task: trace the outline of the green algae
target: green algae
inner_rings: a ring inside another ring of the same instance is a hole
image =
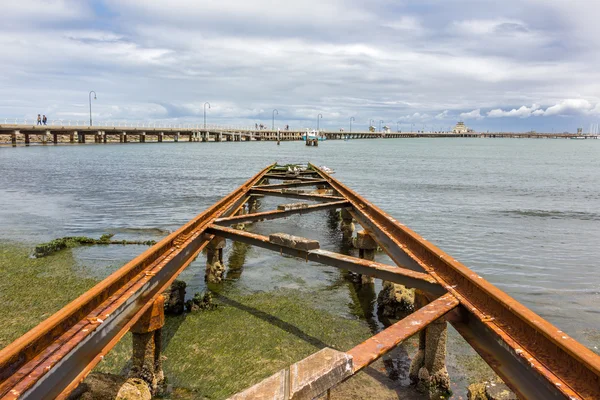
[[[53,240],[49,242],[40,244],[36,246],[33,253],[34,257],[39,258],[47,256],[68,248],[72,248],[85,245],[107,245],[111,244],[130,245],[146,245],[150,246],[156,244],[156,241],[152,240],[144,241],[134,241],[122,240],[118,241],[112,240],[113,234],[104,234],[98,239],[83,236],[79,237],[64,237]]]
[[[0,348],[3,348],[76,298],[98,282],[94,279],[82,278],[78,271],[71,252],[61,252],[42,259],[36,259],[30,258],[30,249],[26,247],[7,243],[0,243]]]
[[[230,293],[214,294],[214,301],[219,305],[215,310],[198,313],[189,313],[175,317],[168,317],[162,335],[165,360],[163,365],[167,379],[176,387],[187,392],[195,393],[196,398],[223,399],[252,385],[295,362],[304,358],[326,346],[345,351],[372,335],[366,323],[356,319],[346,319],[309,306],[314,300],[314,293],[308,294],[297,290],[281,289],[273,292],[262,292],[244,295],[234,292]],[[101,372],[118,373],[125,371],[131,354],[131,339],[125,337],[104,359],[97,369]]]

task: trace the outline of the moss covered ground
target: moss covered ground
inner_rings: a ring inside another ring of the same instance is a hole
[[[325,347],[347,350],[371,335],[368,325],[360,320],[343,318],[309,307],[315,296],[293,290],[278,290],[267,293],[244,294],[233,292],[213,296],[218,306],[215,310],[191,313],[169,318],[163,330],[164,362],[165,373],[171,383],[178,389],[174,395],[178,398],[185,393],[193,393],[196,398],[223,399],[253,384]],[[127,337],[109,354],[97,369],[103,372],[119,373],[126,369],[131,349],[131,339]]]
[[[4,243],[0,243],[0,348],[3,348],[83,293],[98,282],[93,279],[82,278],[81,271],[76,271],[76,264],[70,251],[57,253],[42,259],[30,258],[31,249],[23,246]]]

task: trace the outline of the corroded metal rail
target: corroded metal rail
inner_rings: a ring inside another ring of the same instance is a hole
[[[600,399],[600,357],[552,325],[341,183],[323,170],[309,164],[304,171],[292,173],[283,167],[269,166],[203,213],[104,280],[89,291],[0,352],[0,399],[26,399],[65,398],[147,310],[183,269],[187,267],[212,238],[218,237],[246,243],[296,257],[378,278],[417,289],[430,303],[345,353],[325,349],[233,397],[237,399],[250,399],[261,391],[269,391],[270,398],[313,398],[356,373],[411,336],[442,320],[450,322],[465,339],[521,399]],[[317,241],[280,234],[264,236],[231,227],[236,225],[332,209],[343,209],[349,212],[397,265],[388,265],[320,249]],[[260,196],[277,196],[311,201],[317,204],[287,204],[278,210],[244,213],[245,204]],[[323,361],[317,371],[306,371],[307,366]]]

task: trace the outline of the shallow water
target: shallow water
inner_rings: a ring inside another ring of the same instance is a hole
[[[157,239],[189,220],[269,163],[309,162],[334,168],[338,178],[396,218],[565,331],[596,351],[600,348],[600,274],[596,263],[600,256],[600,141],[485,139],[456,139],[416,139],[329,141],[311,149],[298,142],[205,143],[56,146],[0,149],[0,239],[33,244],[68,235],[99,236],[104,233],[116,233],[115,239]],[[351,285],[344,283],[337,269],[285,258],[261,249],[228,248],[225,258],[243,266],[243,272],[230,271],[230,284],[251,291],[287,287],[305,290],[331,290],[331,302],[317,305],[350,316],[356,314]],[[340,233],[327,227],[327,212],[257,224],[251,229],[260,233],[280,231],[318,238],[324,248],[338,250]],[[79,248],[74,252],[80,263],[93,267],[93,274],[102,278],[145,249],[142,245]],[[197,260],[183,275],[194,290],[203,288],[203,260]],[[267,199],[264,209],[286,201],[282,199]]]

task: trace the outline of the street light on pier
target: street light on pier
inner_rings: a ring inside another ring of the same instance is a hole
[[[352,122],[356,120],[354,119],[356,118],[352,117],[350,119],[350,134],[352,131]]]
[[[274,131],[274,122],[275,114],[276,112],[278,116],[278,110],[276,109],[273,110],[272,121],[272,131]]]
[[[89,101],[90,119],[90,128],[92,125],[92,105],[91,107],[92,101],[91,103],[92,98],[91,96],[93,92],[94,96],[94,99],[98,99],[97,98],[96,92],[92,90],[92,91],[89,92]]]
[[[412,123],[411,124],[411,133],[414,132],[414,125],[416,124]]]
[[[206,130],[206,107],[208,104],[208,106],[210,110],[211,106],[209,102],[205,102],[204,105],[204,130]]]
[[[382,132],[382,123],[385,121],[381,120],[379,122],[379,131]]]
[[[319,113],[317,117],[317,132],[319,132],[319,123],[320,119],[324,118],[323,117],[323,115]]]

